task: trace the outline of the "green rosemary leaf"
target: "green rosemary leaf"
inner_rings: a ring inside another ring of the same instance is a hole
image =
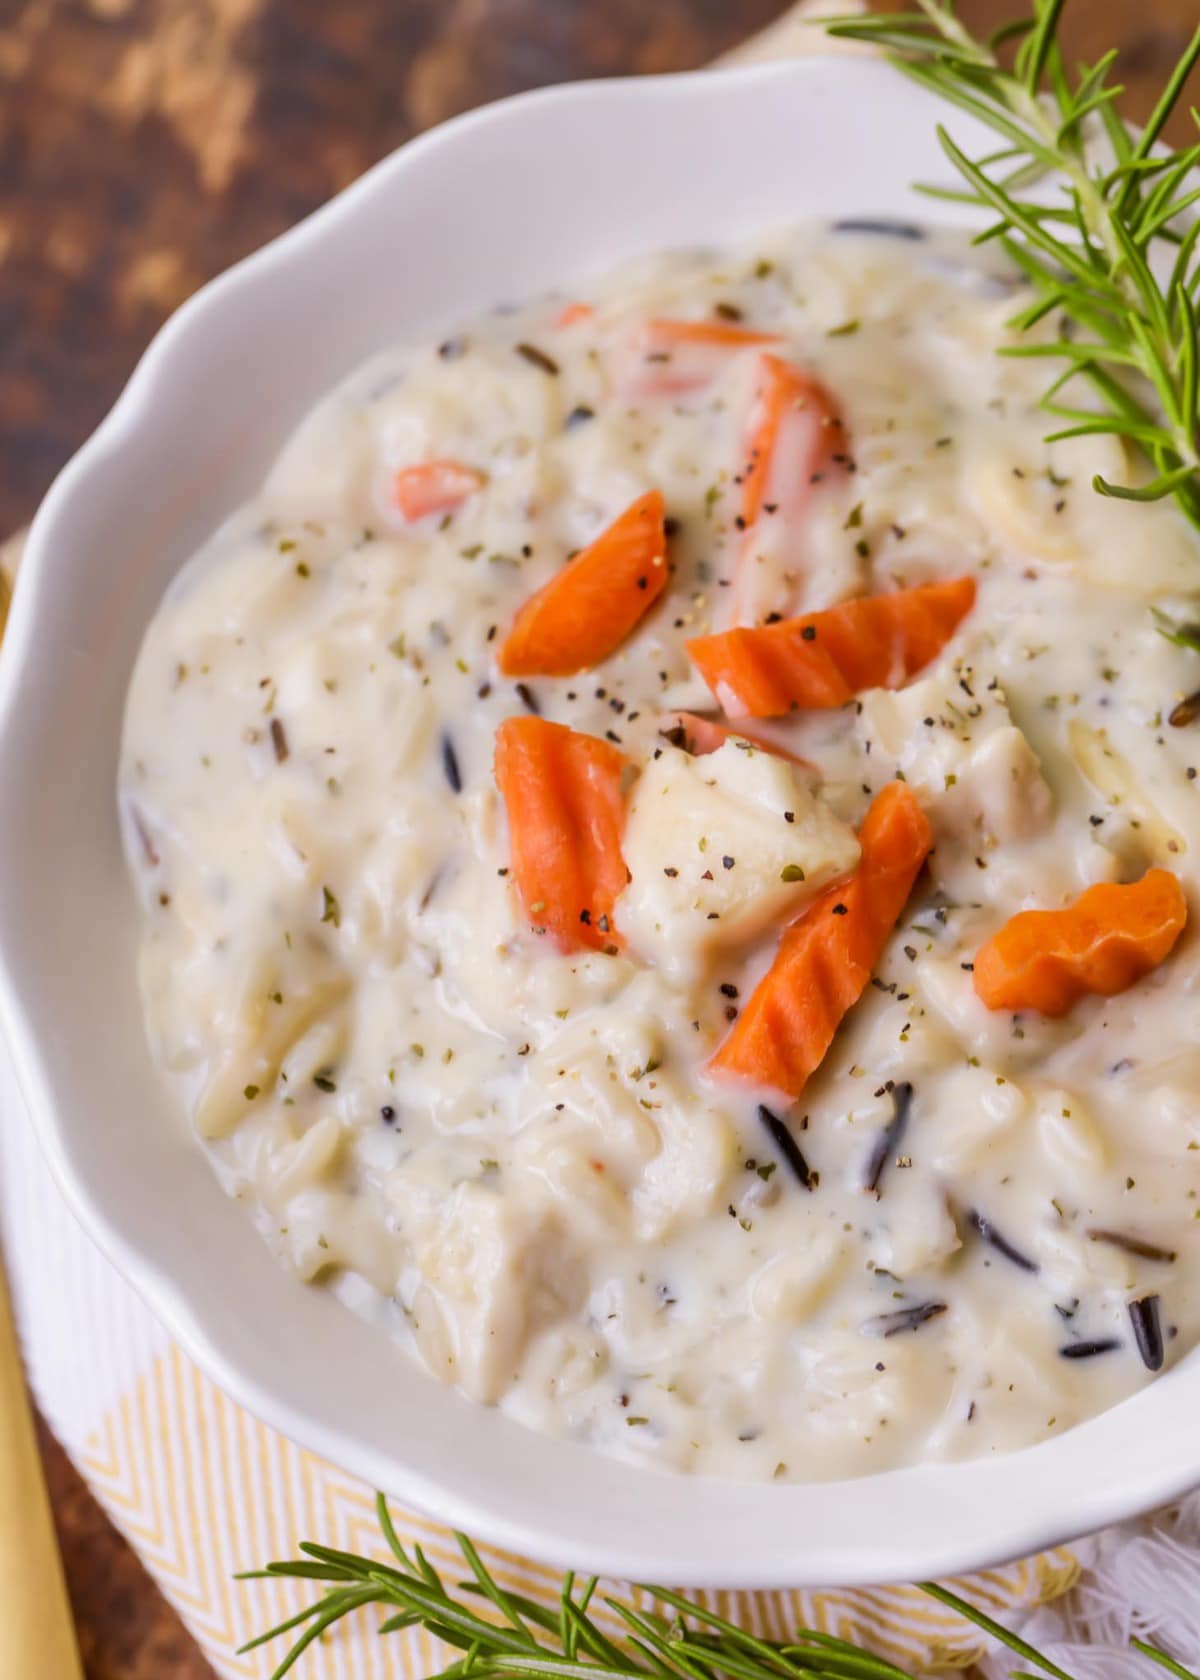
[[[436,1591],[442,1591],[442,1582],[435,1568],[429,1562],[423,1550],[419,1544],[414,1544],[413,1553],[418,1571],[428,1585]]]
[[[779,1671],[778,1654],[774,1647],[715,1613],[697,1606],[675,1593],[659,1586],[650,1589],[656,1598],[668,1604],[704,1627],[719,1633]],[[782,1672],[788,1672],[785,1665]]]
[[[1192,70],[1200,59],[1200,25],[1196,30],[1171,74],[1165,87],[1134,148],[1134,157],[1146,157],[1158,140],[1179,98]]]
[[[393,1525],[385,1497],[377,1493],[375,1502],[376,1516],[387,1545],[406,1573],[411,1573],[412,1567]]]
[[[502,1590],[484,1566],[473,1544],[465,1534],[459,1534],[458,1539],[459,1547],[471,1570],[478,1588],[496,1607],[514,1629],[521,1634],[528,1644],[533,1645],[532,1638],[512,1597]]]
[[[626,1626],[632,1630],[634,1644],[642,1653],[653,1670],[660,1675],[677,1676],[681,1673],[694,1674],[698,1671],[687,1659],[682,1641],[670,1642],[649,1618],[626,1605],[609,1600],[610,1606]],[[707,1670],[700,1666],[699,1674],[706,1678]]]
[[[1129,218],[1131,227],[1139,243],[1145,244],[1161,226],[1173,219],[1170,210],[1163,216],[1162,211],[1183,185],[1189,175],[1200,161],[1200,147],[1192,147],[1174,156],[1170,166],[1162,171]]]
[[[1079,82],[1075,91],[1076,100],[1082,104],[1087,102],[1098,91],[1104,88],[1108,74],[1115,66],[1119,56],[1118,49],[1114,48],[1105,53],[1092,67],[1081,66]],[[1125,92],[1121,86],[1109,90],[1117,94]]]
[[[1035,26],[1036,22],[1034,18],[1013,20],[996,28],[988,37],[988,47],[993,51],[1015,39],[1019,39],[1030,32]]]
[[[1099,185],[1107,193],[1130,177],[1136,177],[1143,185],[1152,176],[1170,167],[1173,161],[1173,154],[1144,158],[1133,158],[1131,140],[1128,153],[1119,163],[1099,179]]]
[[[576,1628],[570,1612],[575,1608],[573,1600],[575,1576],[572,1570],[564,1576],[559,1601],[559,1637],[565,1653],[569,1660],[574,1660],[577,1648],[576,1639]]]
[[[568,1607],[568,1615],[573,1624],[577,1646],[582,1645],[599,1663],[612,1665],[621,1661],[620,1649],[587,1617],[587,1606],[597,1583],[593,1580],[583,1600]]]
[[[1008,325],[1018,331],[1027,331],[1061,308],[1063,303],[1063,297],[1060,289],[1054,289],[1046,292],[1026,309],[1010,318]]]
[[[899,1675],[905,1680],[910,1678],[884,1660],[862,1651],[811,1650],[799,1645],[793,1648],[800,1659],[810,1666],[810,1671],[832,1680],[893,1680]]]
[[[1200,623],[1178,622],[1156,607],[1153,614],[1157,630],[1169,643],[1200,653]]]
[[[548,1654],[540,1656],[524,1655],[504,1659],[503,1664],[492,1668],[491,1672],[508,1676],[529,1676],[533,1680],[629,1680],[630,1673],[644,1673],[639,1668],[631,1668],[627,1657],[620,1665],[609,1668],[602,1665],[578,1662],[572,1663],[563,1658]]]
[[[1080,127],[1087,117],[1099,111],[1104,106],[1121,97],[1126,91],[1122,84],[1100,89],[1082,101],[1076,103],[1060,125],[1056,135],[1056,144],[1065,145],[1077,137]]]
[[[1169,293],[1174,294],[1184,288],[1200,237],[1200,218],[1196,218],[1182,238],[1176,256],[1168,288]]]
[[[1072,1680],[1072,1677],[1026,1642],[966,1600],[936,1583],[922,1582],[920,1587],[931,1597],[962,1615],[1037,1668],[1041,1673],[1050,1675],[1055,1680]]]
[[[525,1620],[556,1634],[561,1632],[561,1617],[557,1612],[523,1595],[506,1591],[505,1596]],[[488,1596],[475,1580],[459,1582],[459,1590],[473,1595]]]
[[[343,1603],[343,1613],[347,1613],[352,1608],[356,1608],[360,1600],[361,1588],[342,1595],[330,1594],[241,1645],[234,1654],[242,1655],[254,1650],[302,1624],[318,1614],[327,1613],[338,1603]]]
[[[1044,73],[1062,119],[1069,118],[1077,103],[1077,96],[1071,85],[1066,71],[1060,46],[1056,40],[1052,39],[1047,52]]]
[[[339,1569],[342,1579],[311,1605],[244,1645],[244,1653],[292,1633],[299,1635],[271,1676],[280,1680],[330,1627],[362,1608],[377,1604],[390,1612],[375,1630],[383,1636],[417,1626],[464,1654],[427,1680],[912,1680],[907,1671],[861,1647],[816,1630],[797,1629],[787,1643],[759,1637],[674,1591],[650,1587],[639,1589],[675,1611],[677,1620],[615,1600],[605,1601],[629,1632],[624,1645],[603,1634],[588,1613],[597,1586],[594,1578],[585,1582],[577,1598],[575,1576],[563,1577],[557,1610],[501,1588],[465,1535],[456,1538],[474,1578],[448,1587],[415,1545],[412,1564],[398,1571],[371,1558],[309,1543],[303,1544],[304,1558],[237,1577],[247,1579],[293,1575],[311,1579],[313,1569]],[[925,1591],[1007,1646],[1051,1680],[1071,1680],[1068,1675],[1023,1640],[947,1589],[926,1583]],[[1156,1648],[1133,1640],[1133,1647],[1180,1680],[1200,1680]],[[463,1593],[484,1597],[509,1619],[509,1626],[477,1616],[461,1599]],[[377,1503],[381,1532],[397,1561],[408,1558],[380,1498]],[[1165,621],[1173,639],[1188,629]],[[1200,627],[1193,628],[1200,652]]]
[[[956,203],[981,208],[987,208],[986,201],[981,200],[976,193],[926,183],[914,183],[913,190],[922,196],[943,202]]]
[[[1003,357],[1014,359],[1063,359],[1076,362],[1106,361],[1129,367],[1137,367],[1137,359],[1132,352],[1111,344],[1060,339],[1048,344],[1015,344],[1002,346],[997,353]]]
[[[1129,129],[1120,116],[1114,105],[1108,104],[1101,107],[1100,114],[1107,138],[1120,168],[1133,163],[1134,144]]]
[[[996,209],[1038,249],[1053,258],[1057,265],[1088,285],[1093,276],[1088,264],[1078,250],[1047,234],[1029,207],[1010,197],[968,159],[945,129],[939,125],[936,134],[946,154],[979,195]]]
[[[800,1643],[783,1647],[784,1654],[806,1655],[810,1647],[817,1646],[836,1654],[860,1657],[864,1655],[860,1649],[833,1635],[813,1630],[804,1630],[795,1636]],[[886,1659],[870,1654],[870,1660],[874,1666],[880,1680],[910,1680],[905,1672]]]
[[[267,1564],[265,1571],[258,1572],[259,1577],[286,1577],[328,1582],[343,1582],[359,1579],[359,1575],[345,1569],[302,1560],[286,1561]]]
[[[1045,441],[1051,443],[1089,436],[1116,435],[1148,447],[1155,443],[1157,435],[1153,424],[1141,424],[1116,414],[1095,416],[1071,426],[1046,434]]]
[[[1191,465],[1184,465],[1171,472],[1163,473],[1145,485],[1131,486],[1113,484],[1097,473],[1092,479],[1093,487],[1100,495],[1132,502],[1147,503],[1161,500],[1170,495],[1178,488],[1193,478],[1195,470]]]
[[[1066,0],[1044,0],[1038,20],[1033,30],[1027,35],[1017,56],[1017,67],[1030,94],[1036,93],[1054,45],[1055,34]]]
[[[1176,309],[1181,322],[1180,350],[1177,369],[1181,382],[1180,401],[1180,413],[1183,424],[1190,429],[1196,426],[1198,395],[1198,380],[1197,321],[1194,306],[1186,290],[1181,289],[1176,301]]]
[[[385,1635],[411,1627],[420,1625],[420,1618],[413,1612],[403,1612],[388,1618],[377,1627],[376,1632],[380,1635]]]
[[[1124,265],[1138,290],[1148,320],[1157,332],[1165,336],[1169,335],[1169,326],[1161,290],[1136,239],[1121,218],[1113,218],[1112,233],[1119,245]],[[1136,320],[1136,316],[1131,316],[1131,326]]]
[[[1081,371],[1108,404],[1113,412],[1134,420],[1153,423],[1152,418],[1147,410],[1119,381],[1100,366],[1092,364]]]
[[[1200,1680],[1195,1673],[1160,1650],[1133,1636],[1129,1641],[1132,1648],[1180,1680]]]
[[[1138,240],[1144,244],[1156,237],[1171,239],[1181,243],[1184,236],[1174,232],[1170,225],[1183,216],[1200,198],[1200,187],[1171,200],[1164,199],[1157,207],[1153,215],[1147,217],[1138,225]]]
[[[922,61],[897,61],[897,68],[926,88],[959,107],[1011,140],[1048,168],[1054,168],[1057,160],[1052,150],[1033,136],[1008,115],[1006,108],[990,104],[942,74],[942,67]]]
[[[320,1607],[321,1613],[312,1619],[293,1647],[272,1672],[271,1680],[281,1680],[295,1665],[308,1647],[321,1637],[328,1628],[347,1614],[371,1601],[371,1595],[365,1588],[358,1592],[337,1596],[333,1602],[326,1602]]]

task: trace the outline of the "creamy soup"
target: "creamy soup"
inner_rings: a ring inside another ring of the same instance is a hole
[[[284,1265],[339,1292],[446,1381],[542,1430],[669,1468],[750,1478],[817,1479],[1005,1451],[1066,1429],[1170,1370],[1200,1333],[1200,1050],[1196,941],[1188,934],[1116,996],[1083,995],[1058,1014],[983,1002],[973,962],[1017,912],[1068,907],[1088,888],[1164,870],[1194,892],[1200,733],[1170,713],[1200,679],[1196,655],[1163,639],[1151,608],[1181,616],[1200,577],[1200,542],[1173,509],[1102,500],[1090,481],[1138,470],[1112,438],[1042,443],[1044,364],[998,357],[1016,286],[941,236],[852,225],[791,230],[743,250],[663,254],[587,288],[457,326],[438,343],[390,348],[329,395],[301,425],[260,490],[185,567],[148,630],[129,694],[119,785],[128,851],[144,907],[140,979],[150,1043],[217,1172]],[[791,663],[825,647],[847,601],[958,590],[931,643],[887,643],[881,666],[856,618],[841,657],[864,667],[846,689],[746,719],[742,679],[702,676],[697,639],[796,621]],[[885,789],[918,807],[933,847],[851,986],[840,892],[869,866],[864,816]],[[534,756],[499,788],[496,732],[513,742],[586,742],[580,779]],[[534,629],[541,648],[513,655],[513,626],[533,595],[581,558],[593,568]],[[804,1048],[816,992],[849,988],[824,1040]],[[786,1002],[783,1027],[750,1030],[760,981]],[[831,919],[817,951],[795,945],[818,914]],[[593,879],[597,856],[620,871],[608,900]],[[643,522],[624,545],[610,531],[630,508]],[[597,575],[631,622],[616,635]]]

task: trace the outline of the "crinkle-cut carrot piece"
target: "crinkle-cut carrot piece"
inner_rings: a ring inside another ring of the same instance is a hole
[[[1179,880],[1167,870],[1152,867],[1136,884],[1100,883],[1088,888],[1070,906],[1058,911],[1022,911],[1011,918],[977,953],[974,964],[974,989],[990,1010],[1031,1010],[1053,1018],[1063,1015],[1085,994],[1111,996],[1131,986],[1167,958],[1187,921],[1187,905]]]
[[[742,518],[746,527],[752,526],[766,507],[775,508],[784,519],[801,514],[811,498],[814,475],[827,476],[836,456],[845,454],[846,429],[833,398],[826,388],[808,372],[772,354],[762,354],[745,432],[745,461],[742,471]]]
[[[708,1065],[714,1072],[780,1091],[795,1099],[823,1060],[844,1016],[862,995],[932,844],[930,825],[910,789],[899,781],[888,784],[872,803],[860,831],[861,858],[852,876],[827,888],[783,934],[774,962],[749,998],[733,1028]]]
[[[758,749],[809,771],[817,770],[812,763],[758,732],[735,726],[718,719],[685,711],[678,711],[666,715],[661,733],[694,756],[705,756],[716,751],[730,739],[746,741]]]
[[[716,379],[734,354],[778,342],[778,335],[722,320],[688,320],[663,317],[646,320],[635,329],[629,344],[640,366],[631,394],[648,397],[679,395],[702,389]]]
[[[625,819],[622,777],[629,760],[608,742],[532,715],[506,718],[496,732],[494,774],[507,811],[513,876],[518,893],[533,928],[550,936],[560,951],[617,950],[622,942],[612,923],[613,905],[630,878],[620,849]]]
[[[582,301],[573,301],[564,306],[553,324],[560,329],[568,328],[581,322],[592,318],[595,313],[594,306]]]
[[[603,532],[522,606],[498,655],[499,670],[509,676],[567,676],[601,663],[621,645],[666,586],[668,574],[663,496],[657,489],[642,495]]]
[[[781,582],[803,565],[805,521],[818,486],[847,470],[846,430],[833,397],[809,372],[770,353],[758,359],[754,389],[743,432],[741,482],[740,540],[730,599],[733,623],[751,625],[795,603],[780,595]]]
[[[636,343],[647,354],[674,349],[683,344],[703,344],[731,350],[737,350],[777,343],[780,335],[750,328],[725,320],[699,320],[660,317],[647,320],[637,332]]]
[[[437,458],[400,469],[395,476],[393,488],[394,501],[406,521],[416,521],[428,515],[451,512],[486,483],[485,474],[470,466],[453,458]]]
[[[975,601],[975,582],[965,578],[849,600],[823,611],[767,625],[737,628],[688,641],[689,655],[728,716],[771,717],[796,709],[830,709],[843,705],[861,690],[877,687],[898,688],[939,654]]]

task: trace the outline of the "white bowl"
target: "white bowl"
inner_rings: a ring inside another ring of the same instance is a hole
[[[1132,1400],[1069,1433],[1017,1455],[806,1487],[747,1484],[656,1474],[535,1434],[441,1386],[324,1292],[303,1287],[275,1264],[241,1209],[227,1200],[166,1095],[146,1051],[135,983],[136,909],[119,848],[114,792],[125,685],[144,629],[170,576],[213,527],[255,488],[294,423],[331,384],[378,347],[557,283],[567,286],[636,252],[674,244],[723,243],[802,215],[931,214],[907,183],[946,174],[932,129],[941,110],[882,64],[831,59],[683,77],[583,84],[525,96],[462,118],[406,146],[315,216],[192,298],[158,335],[110,416],[55,483],[34,524],[0,671],[0,1017],[50,1165],[80,1220],[197,1363],[251,1412],[405,1504],[541,1560],[633,1579],[736,1586],[846,1584],[950,1574],[1017,1555],[1149,1507],[1200,1481],[1200,1362],[1195,1353]]]

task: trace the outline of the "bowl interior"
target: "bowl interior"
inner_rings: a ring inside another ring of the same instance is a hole
[[[389,340],[420,337],[493,304],[601,272],[634,253],[673,245],[721,244],[793,218],[852,213],[930,217],[909,181],[945,177],[928,100],[880,64],[834,58],[760,69],[556,89],[464,117],[390,158],[321,213],[201,293],[160,334],[110,418],[57,482],[37,519],[0,674],[0,873],[0,1007],[20,1079],[54,1170],[82,1221],[188,1350],[231,1394],[272,1423],[407,1504],[553,1563],[684,1583],[796,1585],[909,1578],[993,1562],[1171,1495],[1200,1476],[1200,1451],[1189,1419],[1200,1385],[1195,1357],[1134,1400],[1058,1440],[1005,1460],[914,1470],[811,1488],[730,1484],[653,1474],[539,1437],[441,1387],[336,1302],[279,1271],[239,1208],[227,1201],[162,1089],[145,1047],[134,977],[137,918],[120,851],[113,794],[125,687],[142,633],[166,584],[194,547],[254,488],[295,421],[333,382]]]

